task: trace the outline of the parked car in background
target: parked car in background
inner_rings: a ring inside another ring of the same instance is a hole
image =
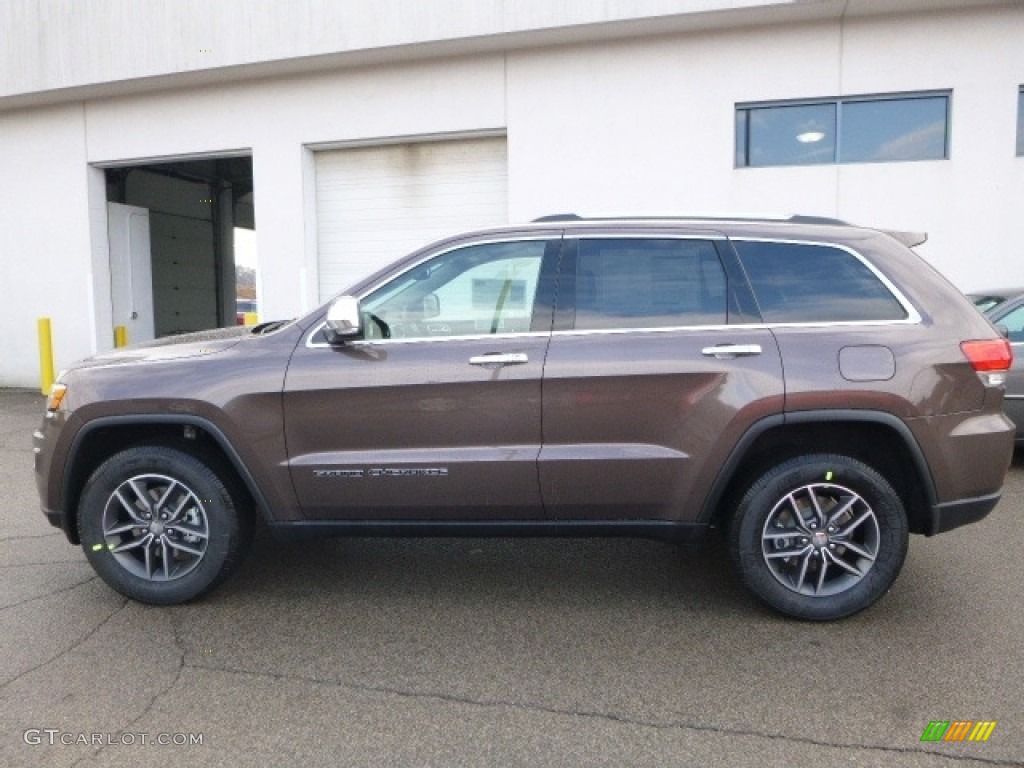
[[[968,297],[980,311],[987,313],[993,311],[1006,302],[1020,297],[1024,297],[1024,288],[1016,289],[1001,289],[990,291],[979,291],[968,294]]]
[[[1016,425],[1016,443],[1024,446],[1024,288],[1013,291],[1000,291],[978,292],[969,296],[978,308],[982,309],[993,323],[1006,329],[1014,354],[1013,364],[1007,376],[1004,410]]]

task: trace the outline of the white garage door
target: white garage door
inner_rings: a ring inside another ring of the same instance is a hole
[[[316,153],[316,181],[320,300],[324,300],[386,264],[431,241],[472,228],[504,224],[507,220],[507,160],[506,139],[492,138],[428,142],[322,151]]]

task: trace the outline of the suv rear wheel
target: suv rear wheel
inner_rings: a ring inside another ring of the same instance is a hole
[[[186,602],[207,593],[227,577],[244,556],[250,540],[249,516],[240,514],[236,497],[217,473],[199,459],[175,449],[161,446],[140,446],[117,453],[95,470],[83,490],[78,509],[78,525],[83,548],[92,566],[109,585],[126,596],[146,603],[167,604]]]
[[[752,483],[741,500],[730,529],[730,550],[743,582],[757,597],[779,612],[802,619],[829,620],[847,617],[871,605],[890,588],[901,568],[907,551],[908,527],[902,501],[884,477],[864,463],[846,456],[818,454],[795,458],[771,468]]]

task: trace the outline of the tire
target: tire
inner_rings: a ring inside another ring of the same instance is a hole
[[[241,563],[250,543],[252,529],[250,515],[240,513],[237,500],[242,495],[231,492],[229,482],[203,461],[179,450],[162,446],[141,446],[125,450],[110,457],[93,472],[83,490],[78,508],[78,525],[82,546],[92,567],[108,585],[125,596],[144,603],[165,605],[187,602],[210,592]]]
[[[882,475],[862,462],[842,455],[816,454],[795,458],[770,468],[749,486],[733,516],[729,534],[730,553],[743,584],[758,598],[779,613],[804,620],[835,620],[853,615],[873,604],[892,586],[904,562],[908,541],[908,523],[901,499]]]

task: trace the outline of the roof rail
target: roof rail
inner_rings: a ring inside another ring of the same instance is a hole
[[[795,224],[837,226],[854,226],[848,222],[837,218],[803,214],[781,215],[753,214],[739,214],[731,216],[719,214],[665,215],[581,216],[575,213],[562,213],[540,216],[531,222],[536,223],[620,221],[739,221],[762,222],[787,222]],[[927,233],[880,230],[907,246],[912,247],[923,244],[928,238]]]
[[[731,215],[718,213],[711,214],[665,215],[654,214],[642,215],[630,214],[618,215],[581,216],[575,213],[561,213],[546,215],[533,219],[532,223],[542,223],[580,221],[607,221],[614,220],[629,221],[672,220],[684,221],[699,220],[712,221],[786,221],[793,223],[850,226],[848,222],[835,218],[798,214],[794,215],[740,214]]]
[[[542,216],[534,219],[531,223],[541,223],[567,221],[580,221],[584,219],[575,213],[564,213],[562,214],[554,214]]]
[[[794,214],[787,219],[790,223],[805,224],[814,224],[844,226],[850,226],[849,222],[835,218],[810,215]]]

